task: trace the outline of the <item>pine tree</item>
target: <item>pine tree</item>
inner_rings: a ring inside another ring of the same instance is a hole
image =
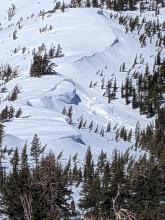
[[[122,82],[121,91],[121,98],[124,98],[125,96],[124,91],[124,87]]]
[[[14,101],[17,100],[18,96],[19,93],[20,95],[20,90],[18,86],[15,86],[12,92],[8,97],[9,102],[10,101]]]
[[[91,124],[90,122],[88,129],[89,127],[89,131],[92,131],[93,127],[93,121],[92,119]]]
[[[105,85],[103,84],[105,84],[104,79],[102,82],[101,89],[104,89]]]
[[[137,64],[137,53],[136,56],[134,60],[133,67]]]
[[[14,113],[15,111],[12,105],[11,107],[10,105],[9,110],[9,114],[8,115],[9,119],[12,119],[14,117]]]
[[[64,168],[63,174],[64,176],[64,178],[67,184],[68,183],[70,185],[72,185],[72,178],[71,163],[71,157],[70,155],[68,162]]]
[[[32,158],[32,159],[35,163],[36,168],[37,167],[39,163],[39,160],[41,155],[44,151],[46,147],[45,145],[43,148],[39,138],[37,134],[35,134],[32,141],[31,145],[30,154]]]
[[[97,124],[95,131],[93,132],[98,133],[98,128],[99,128]]]
[[[119,133],[119,129],[117,129],[115,139],[116,142],[118,142],[120,134]]]
[[[103,126],[100,132],[100,134],[103,138],[104,136],[104,129]]]
[[[55,58],[56,51],[55,46],[52,46],[50,49],[48,55],[50,60],[51,59]]]
[[[145,73],[144,72],[145,76],[148,76],[150,74],[149,67],[148,63],[146,64]]]
[[[17,35],[17,30],[15,29],[13,33],[13,40],[16,40],[18,38]]]
[[[104,170],[107,160],[107,154],[102,150],[99,156],[98,157],[97,168],[100,174],[101,173],[102,174]]]
[[[79,207],[83,209],[87,209],[91,210],[95,207],[98,202],[95,197],[96,195],[96,185],[94,185],[94,165],[92,157],[92,153],[91,152],[90,147],[88,147],[85,158],[84,167],[84,179],[82,189],[80,195],[81,193],[81,198],[79,203]]]
[[[112,94],[111,90],[112,86],[112,81],[110,80],[108,80],[106,87],[106,95],[108,99],[108,103],[110,103],[112,98]]]
[[[16,113],[15,117],[18,118],[22,115],[22,109],[20,107]]]
[[[161,65],[161,51],[158,51],[156,59],[156,63],[157,65]]]
[[[113,89],[113,93],[116,94],[117,90],[117,86],[116,77],[115,79]]]
[[[125,65],[125,61],[122,65],[121,70],[123,72],[124,72],[126,68]]]
[[[21,203],[20,196],[22,192],[22,186],[20,182],[21,180],[19,175],[20,169],[19,163],[20,163],[18,152],[18,151],[16,148],[15,150],[12,157],[10,161],[11,162],[12,170],[6,179],[2,190],[4,205],[4,213],[12,219],[24,219],[23,210],[22,204]]]
[[[110,132],[111,130],[111,120],[107,125],[107,127],[106,132]]]
[[[91,7],[91,5],[90,0],[86,0],[85,5],[85,7]]]
[[[1,115],[1,121],[4,122],[9,119],[9,112],[7,104],[6,107],[2,110]]]
[[[92,154],[90,146],[89,146],[86,153],[85,157],[84,170],[84,175],[83,175],[85,180],[87,181],[88,179],[92,178],[93,172],[93,166],[92,162],[93,164],[92,158]]]
[[[137,90],[133,89],[133,93],[132,104],[132,108],[134,109],[138,108],[138,103],[136,91]]]
[[[28,193],[29,191],[29,190],[31,183],[30,173],[30,169],[28,161],[27,148],[27,143],[25,143],[24,147],[23,147],[21,155],[20,168],[20,174],[19,174],[21,189],[21,194],[23,195],[24,193]]]
[[[83,125],[83,118],[81,117],[78,125],[78,129],[81,129]]]
[[[71,105],[70,108],[69,107],[67,115],[69,120],[68,121],[69,124],[72,124],[72,119],[73,111],[73,107]]]
[[[97,8],[98,6],[98,1],[96,0],[92,0],[92,6]]]
[[[69,215],[69,211],[67,207],[68,204],[67,199],[70,199],[70,195],[71,191],[69,189],[68,191],[68,186],[66,182],[66,177],[67,176],[63,175],[63,170],[61,166],[58,161],[53,154],[49,154],[46,158],[42,158],[41,163],[38,169],[40,174],[39,180],[38,182],[42,187],[41,195],[43,199],[41,201],[43,207],[42,211],[45,217],[44,218],[49,220],[54,219],[60,220],[62,217],[68,218],[70,214]],[[38,218],[36,219],[40,219],[42,218]]]
[[[64,107],[61,113],[61,114],[66,115],[67,115],[67,112],[66,107]]]
[[[90,88],[94,87],[93,86],[93,84],[91,80],[89,87]]]
[[[135,132],[135,137],[136,143],[135,141],[135,146],[138,146],[140,139],[140,127],[139,120],[136,125]]]
[[[4,148],[3,147],[3,139],[5,134],[4,129],[4,125],[2,124],[0,124],[0,187],[3,182],[4,171],[3,162],[4,154],[6,153]]]
[[[57,66],[53,63],[52,63],[49,57],[49,54],[46,54],[42,55],[38,53],[33,55],[33,61],[31,65],[30,72],[30,76],[33,77],[40,77],[44,75],[52,74],[56,74],[55,70],[54,72],[54,67]],[[59,54],[59,51],[58,52]],[[57,52],[56,53],[57,55]]]
[[[18,177],[19,171],[19,157],[18,148],[16,148],[14,152],[13,156],[10,161],[10,162],[12,166],[12,171],[14,176]]]
[[[59,58],[64,56],[63,51],[62,53],[62,48],[60,44],[58,44],[56,52],[55,58]]]
[[[87,123],[87,120],[85,120],[85,122],[83,124],[83,128],[85,128]]]
[[[64,14],[65,10],[65,4],[64,0],[61,7],[61,10]]]
[[[131,129],[128,134],[127,140],[129,141],[127,142],[131,142],[132,136],[132,129]]]

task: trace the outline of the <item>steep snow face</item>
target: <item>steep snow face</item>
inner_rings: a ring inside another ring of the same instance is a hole
[[[8,63],[14,66],[19,66],[20,76],[5,85],[10,93],[15,85],[19,85],[21,89],[21,93],[15,102],[9,102],[5,100],[9,92],[1,94],[1,98],[2,102],[0,108],[3,109],[5,105],[13,105],[17,110],[20,106],[23,111],[22,117],[5,123],[5,129],[6,135],[4,142],[11,146],[16,146],[21,145],[27,140],[29,144],[35,132],[39,135],[43,144],[47,144],[47,149],[56,152],[63,150],[65,157],[78,152],[82,159],[88,145],[92,147],[95,159],[102,149],[111,154],[115,147],[123,151],[132,144],[122,141],[115,142],[115,126],[120,126],[124,125],[129,129],[134,129],[138,119],[142,127],[145,127],[148,122],[145,116],[140,116],[139,110],[132,110],[131,105],[126,106],[124,101],[120,97],[120,87],[127,74],[119,71],[120,64],[125,61],[127,70],[131,67],[136,54],[143,53],[147,60],[149,65],[153,65],[151,55],[155,55],[154,47],[150,46],[141,49],[137,36],[126,35],[116,21],[110,21],[105,17],[98,14],[96,9],[88,9],[82,8],[66,10],[65,14],[59,11],[49,16],[46,15],[44,19],[39,15],[39,11],[44,9],[46,11],[52,9],[54,5],[53,1],[37,0],[28,0],[24,1],[15,0],[11,1],[6,1],[0,9],[0,21],[3,28],[0,32],[0,62],[4,64]],[[39,78],[29,78],[29,72],[32,56],[31,54],[33,49],[41,45],[43,42],[49,50],[51,45],[61,44],[65,57],[53,60],[58,66],[56,67],[57,75],[43,77]],[[118,89],[117,99],[108,104],[106,97],[103,97],[103,92],[101,88],[102,81],[114,78],[116,77]],[[12,2],[17,7],[16,14],[11,21],[3,18],[7,16],[7,9]],[[68,125],[68,116],[60,114],[65,106],[67,110],[72,105],[73,109],[73,123]],[[110,120],[112,124],[112,131],[109,133],[105,133],[103,138],[99,133],[102,127],[105,128]],[[86,128],[80,129],[77,128],[81,117],[87,122]],[[53,29],[40,34],[39,29],[39,28],[52,25]],[[23,18],[20,30],[16,25],[21,16]],[[17,39],[13,40],[13,31],[17,29]],[[88,126],[93,119],[93,130],[89,131]],[[91,81],[96,85],[89,89],[89,86]],[[99,132],[93,132],[98,124]],[[27,48],[23,55],[22,51],[23,46]],[[13,50],[18,47],[18,52],[14,54]]]

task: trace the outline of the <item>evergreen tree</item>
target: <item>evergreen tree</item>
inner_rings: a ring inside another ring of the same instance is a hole
[[[107,125],[107,127],[106,132],[110,132],[111,130],[111,120]]]
[[[97,191],[96,187],[100,187],[95,185],[97,184],[94,184],[95,179],[94,178],[94,164],[92,158],[92,154],[90,148],[91,147],[88,147],[85,158],[84,169],[84,179],[81,193],[81,197],[79,205],[80,208],[85,210],[89,209],[91,211],[96,208],[96,204],[98,203],[96,193],[97,195]]]
[[[20,178],[19,174],[20,170],[19,162],[20,162],[17,148],[14,152],[13,156],[11,159],[12,171],[8,176],[6,179],[5,183],[4,183],[2,191],[4,204],[4,213],[11,219],[24,219],[23,210],[23,209],[20,198],[21,191],[22,187],[20,183]]]
[[[132,104],[132,109],[134,109],[138,108],[138,104],[137,95],[135,89],[133,89],[133,93]]]
[[[69,109],[68,108],[68,112],[67,114],[69,121],[68,119],[69,124],[72,124],[72,119],[73,111],[73,107],[71,105]]]
[[[37,134],[35,134],[32,141],[31,145],[30,154],[32,156],[32,160],[35,162],[35,166],[37,167],[39,163],[39,160],[41,155],[44,151],[46,147],[45,145],[43,148],[39,138]]]
[[[83,125],[83,118],[81,117],[78,125],[78,129],[81,129]]]
[[[64,56],[63,51],[62,53],[62,48],[60,44],[58,44],[56,52],[55,58],[59,58]]]
[[[54,72],[54,67],[57,66],[53,63],[52,63],[49,57],[49,54],[46,54],[42,55],[38,53],[33,55],[33,60],[30,70],[30,76],[33,77],[40,77],[44,75],[52,74],[56,74],[55,70]],[[58,52],[59,54],[59,49]],[[57,50],[56,53],[57,55]]]
[[[85,128],[87,123],[87,120],[85,120],[83,124],[83,128]]]
[[[91,7],[91,5],[90,0],[86,0],[85,5],[85,7]]]
[[[93,86],[93,84],[91,80],[89,87],[90,88],[94,87]]]
[[[89,125],[89,131],[92,131],[93,127],[93,119]]]
[[[93,132],[98,133],[98,128],[99,128],[97,124],[95,131]]]
[[[0,188],[3,183],[4,179],[4,170],[5,172],[4,162],[5,156],[7,152],[7,148],[5,147],[3,147],[3,139],[5,134],[4,129],[4,125],[0,123]]]
[[[98,6],[98,1],[96,0],[92,0],[92,6],[97,8]]]
[[[63,116],[64,115],[67,115],[67,111],[65,106],[62,111]]]
[[[22,110],[23,109],[19,108],[15,115],[16,118],[19,118],[22,114]]]

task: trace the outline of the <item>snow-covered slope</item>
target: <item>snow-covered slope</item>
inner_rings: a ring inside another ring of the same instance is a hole
[[[77,129],[77,125],[81,116],[87,123],[87,127],[93,119],[94,125],[94,129],[98,123],[99,130],[111,120],[113,128],[117,124],[119,126],[123,125],[130,129],[134,129],[137,122],[143,127],[147,126],[148,120],[145,116],[141,116],[138,110],[132,110],[130,105],[126,106],[124,101],[120,97],[120,87],[118,91],[117,99],[108,104],[100,88],[103,78],[106,80],[111,79],[116,76],[118,88],[128,73],[119,72],[119,68],[122,62],[125,61],[127,70],[131,67],[136,54],[140,55],[142,52],[151,66],[153,61],[150,55],[154,55],[154,47],[150,46],[145,48],[141,48],[137,38],[132,35],[126,35],[121,27],[114,21],[109,21],[106,16],[97,14],[97,9],[83,8],[69,9],[64,13],[58,11],[43,19],[39,14],[40,10],[51,10],[54,6],[53,1],[37,0],[28,0],[24,1],[16,0],[5,0],[0,9],[0,23],[3,28],[0,32],[0,62],[4,64],[8,63],[12,66],[19,66],[19,77],[7,83],[6,87],[10,92],[15,85],[19,85],[21,89],[21,93],[16,101],[12,102],[4,101],[8,93],[0,94],[2,102],[0,107],[3,109],[5,105],[13,105],[17,110],[20,106],[23,111],[22,117],[5,123],[5,129],[6,135],[4,142],[10,145],[20,147],[27,140],[29,144],[35,132],[39,135],[43,144],[47,144],[47,149],[56,152],[63,150],[64,155],[68,157],[70,155],[78,152],[80,156],[83,156],[89,144],[92,148],[96,157],[102,148],[110,154],[115,147],[124,150],[133,144],[122,141],[115,142],[115,130],[102,137],[97,133],[89,132],[89,128]],[[49,76],[38,78],[29,78],[29,71],[32,58],[32,50],[39,47],[43,42],[48,49],[53,45],[61,44],[65,56],[54,60],[57,65],[56,70],[59,75]],[[73,109],[73,124],[68,124],[67,117],[61,114],[64,107],[68,108],[72,105]],[[16,14],[11,21],[4,19],[7,15],[7,9],[11,4],[15,4],[16,8]],[[47,25],[52,25],[53,29],[41,34],[38,29]],[[17,39],[13,41],[13,32],[17,28]],[[95,87],[89,88],[90,81],[98,83]],[[22,16],[21,22],[22,28],[18,29],[16,25]],[[27,48],[25,54],[21,54],[23,46]],[[19,48],[17,53],[13,54],[14,48]]]

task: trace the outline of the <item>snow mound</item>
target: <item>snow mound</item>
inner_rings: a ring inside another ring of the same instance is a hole
[[[78,104],[81,100],[79,96],[76,93],[76,89],[75,85],[73,81],[69,79],[65,79],[63,80],[62,80],[55,86],[50,90],[42,94],[40,98],[38,99],[34,99],[27,102],[28,105],[30,106],[37,107],[41,107],[49,109],[55,109],[60,102],[68,104],[73,104],[78,105]]]
[[[61,101],[68,104],[78,104],[78,103],[80,100],[79,96],[76,93],[76,89],[75,84],[72,80],[68,79],[63,79],[65,80],[60,81],[55,87],[48,92],[46,93],[46,97],[50,96],[51,98],[52,94],[54,97],[54,93],[55,91],[55,96],[57,100]],[[77,98],[77,103],[76,101]]]

